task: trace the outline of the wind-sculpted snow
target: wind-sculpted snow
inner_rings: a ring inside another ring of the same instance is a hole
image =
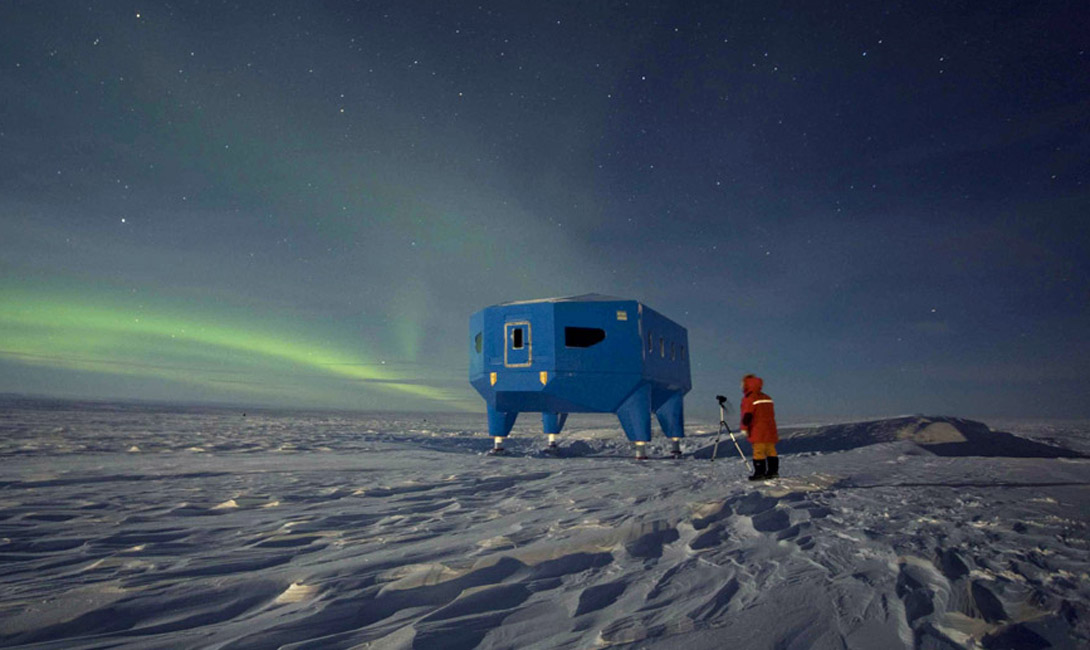
[[[995,436],[982,424],[949,418],[898,419],[801,431],[781,446],[812,445],[799,453],[783,453],[783,479],[755,486],[748,483],[731,444],[715,463],[698,459],[634,461],[618,427],[602,418],[572,419],[563,437],[564,458],[540,457],[534,421],[517,426],[506,459],[482,454],[491,444],[476,416],[276,413],[26,402],[3,409],[0,469],[0,646],[47,648],[595,648],[1082,648],[1090,645],[1090,461],[1062,448],[1016,436]],[[715,428],[693,427],[683,445],[688,453],[710,448]]]
[[[1007,457],[1074,458],[1082,456],[1076,451],[1029,440],[1001,431],[993,430],[983,423],[959,418],[910,416],[883,420],[833,425],[786,433],[778,447],[787,453],[814,451],[830,452],[857,448],[871,444],[900,441],[911,441],[930,453],[942,456],[992,456]]]

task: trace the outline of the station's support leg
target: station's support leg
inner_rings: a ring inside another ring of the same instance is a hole
[[[562,413],[542,412],[543,430],[548,436],[548,446],[546,450],[548,452],[556,451],[558,448],[556,440],[566,421],[568,413]]]
[[[656,416],[663,432],[671,441],[671,455],[676,458],[681,456],[680,439],[684,437],[683,394],[674,392],[656,411]]]
[[[559,434],[565,424],[568,414],[566,413],[558,413],[542,412],[543,432],[549,434]]]
[[[499,412],[489,405],[487,414],[488,418],[489,432],[494,438],[494,447],[490,453],[495,454],[500,454],[504,453],[503,442],[510,432],[518,416],[518,411],[506,412]]]
[[[634,391],[620,406],[616,412],[627,438],[635,444],[637,458],[646,458],[645,448],[651,437],[651,419],[650,415],[651,389],[650,385],[643,385]]]
[[[671,439],[679,439],[684,437],[683,395],[680,393],[673,393],[656,411],[656,416],[664,434]]]

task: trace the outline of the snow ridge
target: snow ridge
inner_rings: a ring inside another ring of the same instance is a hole
[[[921,648],[1086,647],[1090,642],[1090,529],[1087,518],[1090,461],[1065,449],[990,431],[985,425],[955,418],[908,418],[786,432],[781,480],[754,486],[745,481],[740,462],[664,459],[665,443],[656,437],[653,461],[635,462],[617,427],[571,421],[562,441],[568,457],[543,458],[532,426],[517,427],[508,459],[485,456],[490,441],[467,416],[271,414],[208,412],[86,411],[17,409],[5,419],[0,495],[0,645],[45,648],[143,647],[298,648],[722,648]],[[709,449],[715,433],[694,430],[684,446],[689,454]]]

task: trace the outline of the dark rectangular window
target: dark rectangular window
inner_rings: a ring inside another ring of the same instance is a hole
[[[665,345],[664,338],[660,337],[659,339],[660,357],[665,358]]]
[[[673,361],[677,359],[676,351],[676,347],[675,343],[672,342],[670,348],[671,355],[671,360]]]
[[[648,353],[653,352],[653,335],[650,331],[647,336],[647,349]]]
[[[479,354],[482,352],[482,333],[478,332],[474,338],[474,345],[476,353]]]
[[[684,360],[686,359],[686,350],[684,345],[680,346],[680,351],[681,359]]]
[[[587,348],[601,342],[605,337],[605,330],[598,328],[574,327],[565,327],[564,331],[565,335],[565,346],[575,348]]]
[[[512,349],[522,349],[524,345],[523,340],[523,330],[520,326],[512,330]]]

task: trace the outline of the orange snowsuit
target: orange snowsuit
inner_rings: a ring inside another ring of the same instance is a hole
[[[753,375],[747,375],[743,380],[743,389],[744,395],[741,405],[741,429],[753,447],[753,459],[758,460],[778,456],[774,444],[779,441],[775,417],[773,400],[762,392],[763,380]]]

